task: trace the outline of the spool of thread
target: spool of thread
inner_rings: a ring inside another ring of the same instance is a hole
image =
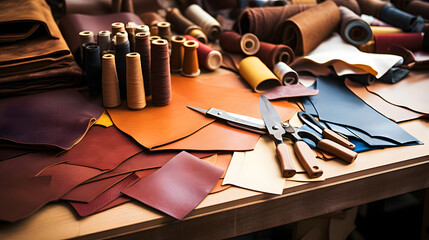
[[[163,39],[159,36],[150,36],[149,40],[151,41],[149,42],[155,41],[153,40]]]
[[[239,70],[240,75],[245,79],[255,92],[259,92],[268,90],[276,86],[281,85],[280,81],[268,67],[257,57],[253,56],[245,57],[240,63]]]
[[[143,73],[144,86],[145,90],[145,95],[150,97],[151,93],[150,81],[151,77],[150,73],[151,65],[151,52],[150,47],[149,32],[140,32],[136,34],[136,41],[135,50],[140,54],[142,71]]]
[[[356,14],[352,11],[346,7],[340,6],[339,8],[341,13],[340,32],[342,39],[351,44],[357,46],[367,43],[372,37],[372,32],[370,26],[364,21]]]
[[[195,77],[199,75],[200,71],[198,61],[198,55],[197,53],[198,43],[199,42],[190,40],[184,42],[184,57],[182,71],[181,70],[182,75],[186,76],[187,77]]]
[[[107,30],[102,30],[104,31],[99,31],[97,39],[99,47],[100,47],[100,52],[102,56],[104,52],[110,50],[111,48],[111,32]]]
[[[197,4],[193,4],[189,6],[188,6],[186,10],[185,11],[185,15],[192,21],[201,27],[203,31],[206,35],[208,39],[208,40],[213,41],[219,38],[219,36],[221,32],[220,23],[208,13],[198,5]]]
[[[126,55],[126,76],[127,98],[127,104],[130,109],[137,110],[143,109],[146,105],[145,93],[143,77],[140,59],[140,54],[135,52],[131,52]]]
[[[207,37],[204,32],[200,29],[192,29],[187,35],[193,36],[195,38],[202,43],[206,44],[208,41]]]
[[[169,104],[171,100],[171,80],[169,59],[169,55],[168,42],[164,39],[156,39],[151,42],[151,81],[152,103],[155,106],[164,106]]]
[[[200,27],[181,14],[181,13],[178,8],[173,8],[168,11],[166,16],[166,20],[171,23],[172,29],[176,33],[185,35],[189,33],[191,30],[196,29],[201,29]]]
[[[90,45],[86,45],[84,49],[83,48],[85,60],[84,61],[85,65],[85,69],[86,75],[85,75],[89,90],[90,95],[95,96],[101,94],[101,68],[100,49],[98,45],[94,44],[88,44]]]
[[[102,57],[102,86],[103,106],[109,108],[118,107],[121,103],[119,90],[119,86],[116,68],[115,60],[115,56],[112,54],[104,54]]]
[[[157,24],[158,30],[158,36],[159,36],[163,39],[167,40],[170,46],[171,36],[171,24],[168,22],[160,22]]]
[[[222,54],[218,51],[210,47],[205,44],[200,42],[196,39],[193,37],[189,35],[185,35],[186,40],[193,40],[198,42],[198,46],[197,50],[198,58],[199,65],[200,65],[207,69],[211,71],[213,71],[219,68],[222,64],[223,59]]]
[[[126,31],[125,28],[125,27],[124,23],[120,22],[115,22],[111,24],[112,36],[115,36],[118,32],[122,32]]]
[[[171,71],[174,72],[181,72],[183,64],[184,52],[184,42],[186,41],[185,37],[181,36],[173,36],[171,42],[171,54],[170,59]]]
[[[151,36],[159,35],[158,34],[158,28],[157,26],[158,22],[162,22],[165,21],[164,18],[157,13],[155,12],[146,12],[144,13],[139,15],[143,22],[149,26],[150,28]]]
[[[131,52],[130,51],[130,46],[129,41],[128,41],[126,32],[120,32],[115,35],[116,39],[115,46],[115,58],[119,84],[120,89],[120,93],[121,99],[125,99],[126,97],[126,55]]]
[[[81,60],[81,65],[83,72],[86,72],[86,59],[85,55],[86,53],[85,49],[89,46],[93,45],[97,46],[97,44],[92,42],[87,42],[89,43],[85,43],[81,45],[81,50],[82,52],[81,57],[82,55]]]
[[[284,85],[290,85],[297,84],[299,81],[299,77],[296,71],[289,67],[286,63],[282,62],[277,62],[279,63],[275,64],[273,71],[274,73],[280,80],[283,84]]]
[[[137,25],[135,22],[128,22],[125,28],[128,35],[128,39],[130,43],[130,50],[133,51],[135,50],[135,32]]]
[[[263,62],[271,69],[275,66],[276,63],[281,62],[290,63],[293,61],[294,57],[294,53],[292,49],[288,46],[281,44],[275,44],[263,42],[260,42],[260,48],[256,55]]]
[[[95,43],[93,34],[94,35],[92,31],[81,31],[80,33],[79,31],[79,36],[81,45],[80,49],[78,51],[79,57],[82,65],[84,65],[83,46],[82,48],[83,44],[90,43]]]
[[[149,37],[150,35],[150,29],[148,25],[137,25],[136,29],[135,30],[135,34],[142,32],[147,33],[148,33]]]
[[[257,36],[251,33],[247,33],[242,36],[239,34],[235,32],[231,31],[225,31],[223,32],[222,32],[219,38],[219,44],[223,50],[228,51],[226,52],[236,53],[241,52],[247,55],[252,55],[256,54],[259,50],[260,46],[260,42]]]

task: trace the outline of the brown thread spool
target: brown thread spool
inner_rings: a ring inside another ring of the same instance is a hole
[[[203,43],[199,42],[198,43],[198,49],[197,47],[198,59],[199,65],[211,71],[213,71],[219,68],[222,64],[223,59],[222,54],[218,51],[210,47]],[[185,35],[186,40],[193,40],[198,41],[193,37],[189,35]]]
[[[220,23],[202,8],[199,5],[195,4],[190,4],[185,11],[185,15],[193,22],[194,22],[201,27],[204,32],[209,40],[213,41],[219,38],[219,36],[221,32]]]
[[[158,30],[158,36],[159,36],[164,39],[168,41],[168,42],[170,46],[171,38],[171,24],[168,22],[160,22],[157,24]]]
[[[128,22],[125,28],[128,35],[128,39],[130,43],[130,50],[133,51],[134,51],[135,47],[135,32],[137,25],[135,22]]]
[[[224,31],[226,32],[222,32],[219,38],[219,43],[222,49],[228,52],[242,52],[247,55],[252,55],[256,54],[259,50],[260,46],[260,42],[257,36],[251,33],[247,33],[241,36],[241,35],[235,32],[231,31]]]
[[[143,22],[149,26],[150,28],[150,32],[152,36],[158,35],[158,30],[157,23],[165,21],[164,18],[155,12],[147,12],[139,15]]]
[[[181,70],[182,75],[186,76],[187,77],[195,77],[199,75],[200,71],[198,61],[198,57],[197,53],[198,43],[197,41],[190,40],[184,42],[184,57],[182,71]]]
[[[136,53],[137,52],[133,52],[126,55],[126,77],[127,99],[127,103],[129,108],[134,110],[138,110],[143,109],[146,105],[145,93],[144,88],[143,78],[140,60],[140,54]]]
[[[141,63],[143,75],[145,94],[146,96],[150,96],[151,94],[150,80],[151,56],[150,44],[149,33],[147,32],[141,32],[136,34],[136,42],[135,49],[140,55],[141,59]]]
[[[205,44],[208,42],[207,36],[205,34],[202,30],[198,29],[192,29],[187,35],[193,36],[195,38],[199,41]]]
[[[182,70],[184,54],[184,42],[187,40],[182,36],[174,36],[172,37],[171,46],[171,54],[170,58],[171,70],[173,72],[179,72]]]
[[[181,13],[178,8],[173,8],[168,11],[166,16],[166,20],[171,23],[172,29],[174,31],[179,34],[184,34],[185,36],[189,32],[194,29],[201,29],[200,27],[181,14]]]
[[[122,32],[126,30],[125,29],[124,23],[120,22],[115,22],[111,24],[112,36],[115,36],[118,32]]]
[[[156,39],[151,42],[151,81],[152,103],[155,106],[164,106],[169,104],[171,100],[171,79],[169,59],[169,53],[168,44],[167,40],[163,39]]]
[[[104,54],[102,57],[102,85],[103,107],[111,108],[119,106],[121,103],[118,78],[116,69],[115,58],[114,54]]]
[[[155,41],[153,40],[163,39],[159,36],[150,36],[149,40],[150,38],[150,42]]]

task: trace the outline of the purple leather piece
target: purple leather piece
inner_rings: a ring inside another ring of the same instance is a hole
[[[104,110],[103,108],[91,102],[76,91],[72,90],[58,90],[37,94],[8,98],[0,99],[0,135],[0,139],[4,139],[10,141],[25,144],[48,146],[50,147],[55,146],[64,149],[69,149],[84,136],[88,128],[92,122],[100,117]]]
[[[59,27],[69,47],[74,54],[79,50],[81,44],[80,43],[79,32],[84,31],[93,31],[95,39],[99,31],[106,30],[111,31],[111,23],[116,22],[122,22],[125,24],[129,22],[134,22],[139,25],[143,24],[142,20],[134,13],[126,12],[120,12],[122,13],[117,13],[101,15],[70,14],[65,15],[59,22]]]
[[[264,93],[265,96],[270,100],[280,99],[285,98],[302,97],[307,96],[314,96],[318,94],[319,90],[308,88],[298,83],[299,84],[295,84],[283,86],[278,86]]]

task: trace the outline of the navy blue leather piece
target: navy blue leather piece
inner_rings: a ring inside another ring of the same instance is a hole
[[[422,32],[425,25],[425,19],[420,16],[416,16],[401,10],[390,4],[387,4],[381,8],[379,19],[393,26],[401,29],[405,32]]]
[[[333,76],[317,77],[317,89],[319,89],[319,95],[308,97],[312,104],[317,111],[320,120],[341,125],[360,130],[372,137],[377,137],[400,144],[419,144],[419,141],[404,130],[394,122],[378,113],[350,91],[345,85],[343,79]]]

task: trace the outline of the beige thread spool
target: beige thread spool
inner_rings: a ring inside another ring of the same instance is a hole
[[[111,32],[107,30],[102,30],[104,31],[99,31],[97,39],[99,47],[100,47],[100,52],[102,56],[104,52],[110,50],[111,48]]]
[[[143,109],[146,105],[145,92],[144,87],[142,70],[140,60],[140,54],[135,52],[131,52],[126,55],[126,77],[127,99],[127,103],[129,108],[134,110],[138,110]]]
[[[125,28],[128,35],[128,39],[130,43],[130,50],[133,51],[134,51],[135,41],[135,32],[137,25],[135,22],[128,22]]]
[[[171,54],[170,59],[171,71],[174,72],[179,72],[182,70],[184,54],[184,42],[186,41],[185,37],[181,36],[173,36],[171,42]]]
[[[171,24],[168,22],[159,22],[158,24],[157,22],[158,32],[158,36],[159,36],[163,39],[167,40],[170,46],[171,38]]]
[[[118,79],[116,68],[115,60],[115,56],[112,54],[104,54],[102,57],[102,86],[103,106],[109,108],[118,107],[121,103]]]
[[[298,73],[287,65],[286,63],[282,62],[278,62],[278,63],[274,65],[273,73],[274,71],[274,73],[284,85],[291,85],[299,83],[299,78]]]
[[[184,42],[184,56],[182,69],[181,74],[187,77],[195,77],[199,75],[200,71],[198,61],[198,57],[197,53],[198,43],[197,41],[190,40]]]
[[[128,42],[128,36],[127,32],[123,31],[124,32],[118,32],[114,37],[114,39],[115,45],[119,45],[126,42],[127,40]]]
[[[81,45],[85,43],[91,42],[95,42],[94,39],[94,33],[91,31],[83,31],[79,32],[80,41]]]
[[[148,33],[150,37],[150,29],[148,25],[137,25],[135,30],[135,34],[142,32],[147,33]]]
[[[192,21],[201,27],[203,31],[207,36],[207,38],[211,41],[218,39],[221,32],[220,23],[208,13],[198,5],[196,4],[191,4],[185,11],[185,15]]]
[[[120,22],[115,22],[111,24],[111,28],[112,36],[114,36],[119,32],[127,31],[125,30],[125,26],[124,23]]]

